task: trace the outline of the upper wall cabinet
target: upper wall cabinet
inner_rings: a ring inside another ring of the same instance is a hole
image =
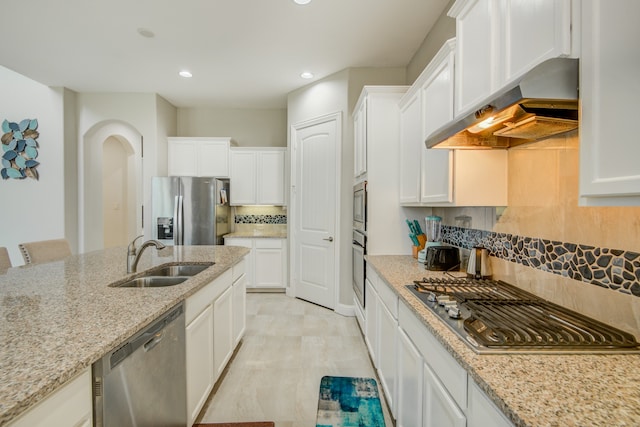
[[[629,205],[640,205],[640,146],[637,141],[637,105],[640,94],[638,79],[640,75],[640,52],[638,45],[640,29],[636,21],[640,15],[640,2],[633,0],[610,2],[593,0],[582,2],[582,54],[580,62],[580,88],[581,107],[580,130],[580,192],[582,205],[620,206]]]
[[[231,148],[230,205],[276,205],[281,206],[285,205],[285,148]]]
[[[229,177],[229,151],[231,143],[230,138],[226,137],[205,137],[201,138],[197,137],[170,137],[168,140],[168,176],[199,176],[222,177]]]
[[[454,105],[454,72],[455,38],[446,42],[400,102],[400,204],[406,206],[501,206],[507,203],[507,156],[506,151],[427,149],[424,143],[426,136],[453,119]],[[491,182],[491,186],[480,186],[477,182]]]
[[[492,94],[518,78],[537,65],[551,58],[576,55],[578,46],[572,38],[571,31],[572,6],[577,7],[577,2],[570,0],[457,0],[447,14],[456,19],[456,35],[457,41],[455,87],[455,116],[461,115],[474,108]]]
[[[364,179],[364,176],[367,172],[367,99],[365,98],[356,108],[353,114],[354,130],[354,177],[357,181],[360,178]]]

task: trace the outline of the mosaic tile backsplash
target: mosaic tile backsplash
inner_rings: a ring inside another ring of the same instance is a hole
[[[238,224],[287,224],[287,215],[263,214],[235,214],[235,223]]]
[[[466,249],[470,249],[475,246],[481,246],[488,249],[491,256],[595,285],[635,296],[640,296],[640,253],[616,249],[604,248],[516,235],[445,225],[443,229],[443,242]]]

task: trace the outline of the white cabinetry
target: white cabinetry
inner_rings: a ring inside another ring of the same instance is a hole
[[[93,424],[91,368],[87,368],[77,376],[55,391],[33,407],[8,424],[9,427],[47,427],[51,426],[62,427],[91,427]]]
[[[367,265],[365,285],[365,342],[369,350],[374,366],[377,370],[380,381],[381,390],[385,395],[391,413],[395,417],[397,402],[397,353],[396,346],[398,334],[397,309],[398,298],[388,287],[379,284],[379,278],[375,271]],[[381,286],[381,293],[377,292],[377,287]]]
[[[364,86],[354,111],[354,125],[356,129],[360,127],[365,129],[359,132],[364,138],[365,149],[361,149],[359,155],[357,146],[354,155],[359,156],[364,152],[366,161],[366,174],[360,176],[357,181],[367,179],[367,252],[372,255],[385,254],[411,254],[411,246],[407,244],[405,219],[406,214],[396,201],[399,185],[399,124],[400,114],[398,102],[408,89],[406,86]],[[363,115],[366,119],[364,124],[360,121],[359,114]],[[364,107],[366,113],[360,113]]]
[[[193,423],[204,404],[208,396],[213,388],[215,375],[213,361],[213,341],[214,337],[213,324],[213,307],[209,303],[201,313],[186,326],[186,354],[187,376],[187,403],[189,422],[189,426]]]
[[[365,175],[367,171],[367,100],[363,99],[356,107],[353,114],[354,130],[354,178],[357,180]]]
[[[446,42],[438,53],[428,65],[407,94],[400,102],[400,203],[405,206],[502,206],[507,204],[507,153],[503,150],[464,150],[426,149],[424,142],[427,136],[453,119],[453,80],[455,39]],[[481,181],[492,185],[478,185]]]
[[[466,418],[437,376],[426,363],[424,366],[424,397],[423,412],[424,418],[423,427],[466,427]],[[495,427],[493,424],[485,424],[485,426],[490,426]]]
[[[244,331],[245,299],[235,295],[237,285],[242,286],[245,261],[241,261],[187,299],[185,305],[186,343],[187,399],[187,425],[191,426],[198,415],[231,356]]]
[[[232,304],[233,310],[233,329],[234,347],[238,344],[244,334],[246,327],[246,260],[244,259],[233,267],[233,300]]]
[[[571,25],[572,5],[578,4],[570,0],[457,0],[447,14],[456,19],[456,35],[457,41],[455,83],[455,112],[457,116],[479,106],[489,96],[547,59],[572,55],[576,53],[577,47],[571,35]]]
[[[231,153],[231,176],[230,180],[231,190],[230,201],[231,205],[285,205],[285,153],[286,149],[282,148],[247,149],[243,148],[232,148]]]
[[[209,137],[205,138],[185,137],[172,137],[168,139],[168,176],[196,176],[229,177],[229,160],[230,138],[223,138]]]
[[[225,237],[225,245],[246,247],[251,249],[251,253],[247,258],[247,273],[246,288],[287,288],[287,256],[286,239],[278,238]]]
[[[640,2],[632,0],[612,2],[594,0],[582,2],[582,54],[580,62],[580,95],[581,101],[580,136],[580,186],[581,204],[608,206],[640,205],[640,146],[637,142],[637,103],[640,96],[640,88],[637,83],[640,72],[640,52],[638,45],[640,30],[636,19],[640,16]]]
[[[398,336],[398,383],[397,406],[397,427],[404,427],[421,426],[423,417],[422,408],[424,379],[423,378],[423,369],[424,363],[422,357],[405,332],[399,329]]]
[[[219,377],[230,358],[235,344],[233,334],[233,315],[232,311],[233,293],[233,288],[229,286],[215,301],[213,305],[213,334],[214,338],[213,367],[216,378]]]
[[[506,419],[498,409],[477,386],[474,381],[470,381],[468,391],[467,426],[468,427],[483,427],[487,426],[498,427],[511,427],[512,423]]]

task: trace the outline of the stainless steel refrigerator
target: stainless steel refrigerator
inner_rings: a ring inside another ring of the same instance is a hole
[[[152,177],[152,218],[153,238],[169,245],[223,245],[223,235],[230,232],[229,181],[225,179],[206,177]]]

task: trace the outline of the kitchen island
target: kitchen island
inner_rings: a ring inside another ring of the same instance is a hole
[[[426,330],[430,332],[504,415],[516,426],[635,426],[640,425],[640,387],[640,373],[637,368],[640,364],[640,355],[634,354],[569,354],[565,355],[549,354],[528,354],[480,355],[475,353],[440,320],[427,309],[405,286],[424,277],[437,276],[445,273],[427,271],[410,256],[367,256],[367,263],[398,297],[400,302],[405,304]]]
[[[158,251],[149,248],[143,254],[138,265],[138,272],[163,264],[215,262],[213,266],[177,285],[157,288],[114,288],[107,285],[137,274],[126,274],[126,248],[115,248],[68,257],[63,261],[12,268],[0,276],[0,343],[0,425],[4,425],[57,389],[101,357],[174,306],[195,293],[244,258],[249,251],[245,248],[218,246],[177,246]]]

